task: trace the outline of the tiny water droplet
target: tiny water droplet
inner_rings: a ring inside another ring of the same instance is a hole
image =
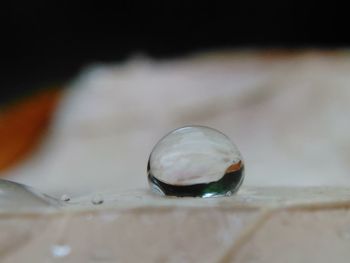
[[[71,250],[71,247],[67,245],[53,245],[51,248],[51,252],[53,257],[57,258],[61,258],[66,256],[70,254]]]
[[[92,204],[97,205],[99,205],[103,203],[104,201],[103,196],[100,194],[95,194],[92,199],[92,201],[91,199]]]
[[[69,202],[71,200],[70,196],[66,195],[68,194],[64,194],[61,196],[61,200],[67,202]]]
[[[212,128],[201,126],[187,126],[175,130],[169,133],[158,142],[153,149],[150,155],[147,168],[149,184],[153,192],[172,196],[184,197],[186,196],[207,198],[205,197],[229,196],[236,192],[242,184],[244,176],[244,165],[241,154],[236,146],[230,140],[226,135]]]

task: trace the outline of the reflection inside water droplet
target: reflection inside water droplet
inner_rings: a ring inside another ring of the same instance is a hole
[[[92,204],[97,205],[99,205],[103,203],[104,201],[103,196],[100,194],[95,194],[91,200]]]
[[[147,168],[148,172],[148,179],[152,190],[157,193],[175,196],[210,197],[230,195],[237,191],[243,181],[244,175],[244,164],[240,153],[237,147],[231,142],[227,136],[218,131],[208,127],[198,126],[188,126],[174,130],[160,140],[153,149],[150,155]]]
[[[51,252],[53,257],[57,258],[61,258],[66,256],[70,254],[71,250],[71,247],[67,245],[54,245],[52,246],[51,247]]]
[[[63,194],[61,197],[61,201],[69,202],[71,200],[70,196],[66,195],[68,194]]]

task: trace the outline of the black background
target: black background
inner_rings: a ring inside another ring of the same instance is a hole
[[[189,53],[219,48],[257,48],[261,49],[282,48],[290,49],[309,48],[325,48],[329,49],[345,47],[349,44],[349,29],[348,8],[335,3],[323,3],[319,1],[298,2],[292,1],[233,1],[229,3],[196,1],[146,1],[84,2],[39,0],[41,1],[13,1],[1,8],[2,28],[1,40],[4,46],[2,49],[0,89],[0,103],[10,101],[46,86],[64,83],[76,74],[82,66],[90,62],[122,61],[135,52],[145,54],[157,58],[166,58],[185,55]]]

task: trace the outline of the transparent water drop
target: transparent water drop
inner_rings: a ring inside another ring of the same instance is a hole
[[[68,202],[71,200],[70,196],[66,194],[63,194],[61,197],[61,201]]]
[[[43,194],[36,190],[31,187],[21,184],[5,180],[0,180],[0,211],[5,211],[7,212],[12,211],[19,212],[28,211],[45,210],[55,208],[58,206],[58,201],[50,196]]]
[[[155,146],[150,155],[147,168],[148,172],[148,178],[151,189],[155,192],[165,195],[177,196],[182,197],[186,196],[197,197],[212,197],[230,195],[236,192],[242,183],[244,176],[244,165],[241,154],[238,149],[230,140],[226,135],[212,128],[201,126],[188,126],[174,130],[161,139]]]
[[[95,194],[91,200],[92,204],[97,205],[99,205],[103,203],[104,201],[103,196],[100,194]]]
[[[53,245],[52,247],[51,245],[51,250],[52,256],[56,258],[60,258],[65,257],[69,255],[71,251],[71,247],[67,245]]]

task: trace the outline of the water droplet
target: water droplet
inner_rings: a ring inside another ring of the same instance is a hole
[[[238,149],[230,140],[226,135],[212,128],[201,126],[187,126],[173,131],[168,134],[159,141],[153,149],[150,155],[147,168],[149,183],[153,191],[160,194],[176,196],[210,197],[230,195],[237,191],[243,181],[244,175],[244,164],[240,153]]]
[[[99,205],[103,203],[104,201],[103,196],[100,194],[95,194],[92,199],[92,201],[91,199],[92,204],[97,205]]]
[[[58,203],[56,199],[41,193],[38,191],[28,186],[21,184],[5,180],[0,180],[0,211],[26,211],[45,210],[55,208]]]
[[[67,202],[69,202],[71,200],[70,196],[66,195],[68,194],[64,194],[61,196],[61,200]]]
[[[59,258],[65,257],[70,254],[71,250],[71,247],[67,245],[53,245],[51,248],[51,252],[54,258]]]

